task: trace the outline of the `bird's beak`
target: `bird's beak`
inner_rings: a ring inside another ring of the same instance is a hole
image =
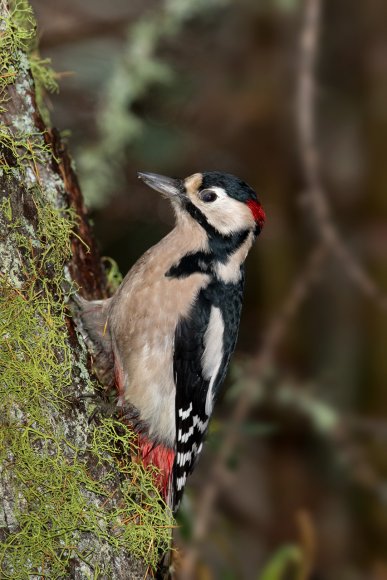
[[[138,172],[138,177],[143,181],[149,186],[169,198],[179,197],[179,198],[183,195],[184,191],[183,183],[181,180],[168,177],[152,173],[146,173]]]

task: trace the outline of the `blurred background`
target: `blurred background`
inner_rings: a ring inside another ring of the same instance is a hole
[[[135,179],[137,170],[182,177],[198,171],[223,170],[240,176],[257,190],[267,214],[266,226],[248,259],[245,302],[237,351],[213,422],[207,446],[188,487],[176,540],[196,579],[246,579],[387,580],[387,320],[386,307],[387,283],[387,3],[383,0],[322,0],[314,101],[322,201],[329,209],[328,221],[337,238],[330,245],[316,216],[297,130],[302,112],[296,98],[300,74],[300,39],[309,0],[109,0],[31,0],[38,18],[41,52],[52,59],[60,87],[59,94],[48,96],[53,123],[67,137],[103,255],[113,257],[124,275],[139,256],[170,229],[174,220],[166,201]]]

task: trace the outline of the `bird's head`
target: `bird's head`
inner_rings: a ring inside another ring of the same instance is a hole
[[[208,233],[223,236],[229,236],[238,232],[248,230],[258,235],[264,225],[265,213],[253,189],[242,180],[230,174],[214,171],[210,172],[196,173],[183,180],[171,178],[151,173],[138,173],[139,178],[152,188],[158,191],[171,200],[176,212],[177,216],[189,216],[206,229]]]

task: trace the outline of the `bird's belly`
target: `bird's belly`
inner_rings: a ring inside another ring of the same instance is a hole
[[[124,394],[125,400],[135,407],[139,411],[140,421],[146,425],[148,431],[147,435],[150,439],[159,441],[173,447],[175,436],[175,387],[173,373],[173,343],[160,333],[155,332],[151,340],[147,341],[145,337],[142,346],[138,345],[130,354],[127,366]]]
[[[173,365],[175,329],[180,318],[187,316],[201,288],[208,283],[208,276],[201,274],[195,274],[185,279],[173,279],[162,276],[149,279],[128,293],[124,301],[120,299],[120,313],[112,311],[112,326],[114,341],[118,349],[117,357],[123,370],[124,392],[125,401],[138,409],[140,421],[148,427],[148,437],[173,448],[175,439],[175,385]]]

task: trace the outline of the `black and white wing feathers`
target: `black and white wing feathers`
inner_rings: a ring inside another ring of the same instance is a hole
[[[176,510],[181,499],[188,475],[192,472],[196,459],[202,448],[202,442],[207,430],[216,394],[225,376],[230,358],[235,346],[238,330],[242,300],[243,280],[236,284],[212,283],[200,292],[188,316],[180,320],[175,332],[174,375],[176,386],[176,452],[173,470],[173,504]]]

